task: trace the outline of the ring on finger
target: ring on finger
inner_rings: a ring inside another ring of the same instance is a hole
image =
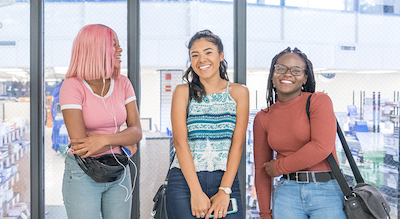
[[[224,213],[220,211],[220,212],[217,213],[222,214]]]
[[[200,214],[203,216],[206,214],[203,212]]]

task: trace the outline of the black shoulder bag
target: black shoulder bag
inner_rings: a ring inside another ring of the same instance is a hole
[[[337,121],[337,132],[348,160],[357,183],[354,189],[349,187],[334,157],[332,153],[328,156],[327,160],[344,195],[344,211],[348,219],[390,219],[390,207],[387,201],[375,187],[369,184],[365,183],[356,164],[340,127]],[[311,94],[307,100],[306,110],[309,121],[310,119],[310,111],[309,113]]]
[[[175,157],[175,152],[174,150],[172,159],[170,162],[169,169],[165,179],[165,181],[159,188],[156,194],[153,199],[154,205],[153,204],[153,209],[151,213],[151,219],[168,219],[166,201],[166,193],[168,180],[170,169]],[[191,85],[189,81],[189,94],[187,107],[186,112],[186,118],[188,118],[189,111],[189,107],[191,99],[190,93]]]

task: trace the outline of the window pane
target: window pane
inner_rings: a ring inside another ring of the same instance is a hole
[[[320,1],[291,1],[287,0],[285,4],[298,7],[271,7],[248,4],[247,59],[247,80],[250,91],[251,107],[250,122],[252,127],[255,114],[261,109],[266,107],[266,98],[267,82],[272,58],[281,51],[289,46],[293,49],[297,47],[306,54],[313,64],[316,81],[316,91],[327,93],[332,100],[336,116],[346,134],[347,139],[364,178],[367,182],[379,188],[391,204],[391,218],[398,218],[398,156],[399,145],[398,138],[399,129],[398,116],[399,91],[398,82],[400,78],[398,51],[399,45],[397,37],[398,33],[399,17],[389,15],[382,11],[375,13],[368,13],[360,9],[360,13],[307,8],[328,8],[316,3]],[[253,144],[250,140],[247,146],[249,152],[248,159],[248,172],[247,197],[249,201],[247,207],[249,218],[255,218],[258,214],[257,196],[254,189],[254,175]],[[348,165],[345,161],[341,145],[338,140],[336,146],[340,164],[350,184],[353,184],[353,178]],[[342,1],[321,1],[335,9],[342,10],[340,5]],[[360,133],[361,123],[367,132]],[[354,107],[355,114],[348,115]],[[394,11],[399,9],[394,4]],[[251,138],[253,134],[250,127]],[[364,3],[360,1],[360,7]]]
[[[149,217],[153,204],[152,199],[159,187],[164,181],[168,169],[171,143],[167,130],[171,130],[170,113],[172,93],[177,85],[183,83],[182,76],[190,64],[187,45],[191,37],[200,30],[208,29],[220,37],[224,45],[224,55],[229,64],[228,72],[231,81],[233,81],[233,2],[195,1],[141,1],[141,52],[140,56],[141,60],[141,110],[142,126],[145,119],[152,122],[147,122],[148,126],[144,128],[143,137],[146,141],[141,146],[141,178],[140,187],[141,193],[140,204],[142,217]]]
[[[351,2],[351,0],[347,1],[339,0],[286,0],[285,3],[286,6],[303,7],[312,8],[325,9],[344,10],[345,10],[345,4],[349,2]]]
[[[47,115],[45,157],[45,175],[46,193],[45,191],[46,218],[55,219],[67,218],[63,201],[62,191],[62,187],[64,168],[64,164],[68,142],[68,134],[64,124],[63,117],[59,105],[59,90],[69,66],[73,41],[81,28],[86,25],[91,24],[103,24],[113,29],[117,33],[122,51],[121,74],[127,76],[127,5],[126,1],[117,0],[103,0],[99,1],[87,0],[72,1],[68,0],[50,0],[45,2],[45,74],[47,105]]]
[[[30,32],[30,5],[29,1],[18,2],[11,0],[0,0],[0,173],[1,177],[0,184],[0,200],[1,206],[0,215],[4,216],[15,217],[30,215],[30,134],[30,100],[29,96],[30,90],[30,62],[29,58]]]

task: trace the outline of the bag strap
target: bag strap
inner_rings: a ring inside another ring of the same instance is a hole
[[[191,100],[191,96],[190,92],[191,88],[191,84],[192,83],[188,82],[189,89],[188,96],[188,102],[186,110],[186,119],[188,118],[189,114],[189,108]],[[169,181],[168,180],[170,169],[174,160],[176,153],[174,149],[172,156],[172,160],[170,162],[167,175],[166,176],[165,181]]]
[[[337,132],[343,148],[345,152],[346,156],[349,161],[352,171],[356,179],[357,184],[358,183],[364,183],[364,181],[355,162],[345,138],[339,124],[336,119],[337,127]],[[345,196],[348,197],[352,195],[352,194],[351,190],[346,181],[343,174],[340,169],[332,153],[327,157],[327,160],[331,168],[334,175],[337,180],[340,187]],[[310,121],[310,101],[312,94],[307,98],[306,110],[309,121]]]

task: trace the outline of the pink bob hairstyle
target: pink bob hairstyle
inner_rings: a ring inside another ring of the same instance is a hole
[[[66,74],[66,78],[76,77],[80,79],[87,80],[115,78],[119,77],[120,73],[120,69],[114,69],[114,42],[113,37],[114,31],[109,27],[99,24],[91,24],[83,27],[77,35],[73,43],[70,65]]]

